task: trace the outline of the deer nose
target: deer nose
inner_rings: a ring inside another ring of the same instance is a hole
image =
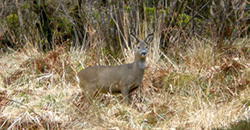
[[[142,56],[146,56],[147,52],[146,51],[142,51],[141,54]]]

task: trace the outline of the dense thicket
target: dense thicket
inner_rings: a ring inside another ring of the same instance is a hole
[[[211,39],[217,43],[216,48],[220,48],[224,46],[230,46],[235,39],[239,37],[244,37],[249,35],[249,25],[250,21],[249,16],[249,10],[250,6],[248,0],[61,0],[57,1],[47,0],[0,0],[0,47],[5,48],[8,46],[16,49],[28,43],[33,45],[44,51],[54,49],[55,45],[62,44],[69,46],[76,46],[86,48],[93,47],[100,47],[105,49],[109,53],[114,54],[122,47],[130,46],[129,32],[138,35],[145,35],[153,32],[160,37],[160,41],[161,49],[166,49],[167,47],[186,46],[186,42],[194,36],[201,38],[207,38]]]

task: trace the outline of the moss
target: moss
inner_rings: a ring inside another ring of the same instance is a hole
[[[19,23],[18,20],[17,14],[13,13],[15,14],[11,14],[7,17],[8,23],[10,28],[13,29],[17,28]]]
[[[126,11],[127,12],[131,11],[130,10],[130,6],[125,6],[124,8]]]
[[[192,18],[191,16],[184,14],[180,14],[178,17],[179,20],[181,25],[183,26],[184,25]]]
[[[187,24],[187,22],[189,22],[192,18],[192,16],[187,15],[183,13],[184,14],[179,14],[178,18],[180,22],[180,25],[183,26]],[[201,21],[202,20],[198,18],[194,18],[194,20],[196,23],[200,23]]]
[[[29,7],[28,3],[26,2],[24,2],[21,6],[22,9],[28,9]]]
[[[94,13],[93,16],[94,18],[99,19],[100,18],[100,14],[98,13]]]
[[[112,18],[110,18],[109,22],[111,27],[114,27],[115,24]]]
[[[61,32],[69,34],[67,33],[71,33],[72,25],[68,20],[66,17],[64,17],[59,20],[58,28],[62,28],[64,30],[62,31]]]
[[[155,9],[154,8],[146,7],[144,8],[147,16],[152,17],[154,16],[154,13]]]

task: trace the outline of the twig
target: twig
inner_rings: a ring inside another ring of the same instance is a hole
[[[210,3],[211,0],[210,0],[197,12],[196,13],[183,27],[182,29],[185,29],[188,24],[202,11],[207,5],[209,3]]]
[[[76,38],[76,42],[78,46],[80,42],[79,37],[77,31],[78,33],[76,26],[76,25],[72,19],[69,15],[64,6],[62,2],[62,0],[59,0],[60,6],[61,4],[62,9],[64,12],[69,21],[73,26],[73,30]]]
[[[211,0],[209,0],[206,4],[205,3],[203,7],[202,5],[202,8],[197,12],[196,13],[193,17],[192,15],[192,17],[182,28],[183,31],[191,21],[204,9],[208,4],[208,2],[209,4]],[[178,36],[177,36],[174,42],[176,42],[177,39],[181,36],[182,32],[181,30]]]

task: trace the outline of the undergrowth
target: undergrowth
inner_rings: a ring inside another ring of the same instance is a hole
[[[90,65],[98,64],[109,65],[127,63],[133,61],[133,54],[131,49],[124,49],[123,53],[124,59],[119,60],[111,59],[101,52],[96,56],[94,51],[83,51],[80,49],[72,48],[68,51],[61,46],[56,49],[45,54],[38,52],[36,48],[27,46],[20,50],[9,53],[1,54],[0,59],[0,129],[105,129],[150,129],[155,128],[172,129],[238,129],[249,128],[250,106],[250,91],[249,87],[250,75],[250,68],[249,45],[243,44],[246,42],[250,43],[248,38],[234,43],[232,47],[221,50],[216,50],[212,45],[197,39],[189,42],[190,46],[186,49],[177,53],[173,50],[169,49],[165,54],[158,49],[152,48],[147,59],[146,71],[144,77],[142,86],[132,94],[132,103],[127,106],[123,104],[120,95],[116,95],[104,94],[99,96],[91,106],[89,103],[84,102],[84,98],[75,80],[75,74],[80,70]]]

